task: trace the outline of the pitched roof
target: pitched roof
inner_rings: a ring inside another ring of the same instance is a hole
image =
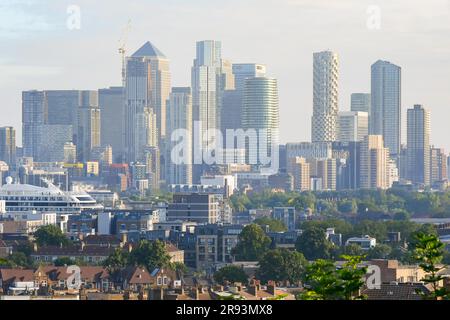
[[[1,278],[3,282],[15,282],[13,281],[27,282],[34,281],[34,275],[33,270],[29,269],[0,269],[0,280]]]
[[[93,282],[108,278],[109,274],[105,268],[96,266],[80,266],[80,273],[81,279]],[[48,274],[50,278],[54,281],[61,280],[66,280],[72,274],[67,272],[67,267],[63,267],[43,266],[43,271]]]
[[[179,252],[183,250],[181,250],[176,246],[172,243],[168,242],[166,242],[166,249],[168,253],[170,253]]]
[[[166,58],[166,56],[157,48],[151,43],[148,40],[144,45],[133,54],[132,57],[157,57]]]
[[[362,294],[367,296],[368,300],[421,300],[421,296],[415,291],[419,290],[427,293],[431,291],[427,286],[421,283],[385,283],[381,284],[380,288],[367,289],[367,288],[362,291]]]
[[[37,251],[31,253],[31,256],[58,256],[62,257],[81,256],[108,256],[113,253],[115,249],[113,247],[91,246],[85,246],[83,249],[79,246],[68,246],[64,247],[52,246],[42,246],[37,249]]]
[[[89,235],[82,241],[84,241],[86,245],[108,245],[106,244],[113,245],[119,245],[121,241],[116,236],[112,235]]]
[[[134,266],[132,267],[128,267],[124,270],[123,275],[124,273],[124,279],[130,284],[150,284],[152,281],[151,276],[145,267],[138,267]]]

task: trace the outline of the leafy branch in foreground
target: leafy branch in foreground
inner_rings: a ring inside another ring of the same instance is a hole
[[[333,261],[320,259],[307,266],[305,277],[305,290],[296,297],[301,300],[355,300],[366,299],[359,294],[359,290],[364,284],[363,278],[367,271],[367,267],[361,266],[363,256],[354,256],[342,255],[345,262],[341,268],[337,268]]]
[[[445,268],[445,265],[440,265],[444,254],[444,245],[436,235],[420,233],[416,236],[417,241],[415,245],[415,249],[413,255],[413,259],[418,262],[421,269],[426,273],[425,277],[420,280],[429,285],[430,284],[433,292],[427,293],[420,291],[417,292],[425,299],[435,300],[448,299],[450,294],[446,288],[441,286],[441,284],[444,280],[443,276],[438,273]]]

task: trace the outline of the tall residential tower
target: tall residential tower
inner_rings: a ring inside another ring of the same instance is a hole
[[[337,140],[338,128],[338,78],[339,68],[338,57],[336,53],[329,51],[314,53],[313,58],[313,101],[312,132],[312,142],[332,142]]]

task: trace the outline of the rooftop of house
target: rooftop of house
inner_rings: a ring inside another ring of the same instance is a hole
[[[87,245],[103,245],[107,244],[114,245],[120,245],[121,241],[122,240],[118,239],[115,235],[87,235],[82,241]]]
[[[4,282],[25,281],[23,282],[34,281],[35,277],[41,277],[46,276],[53,281],[66,280],[73,274],[67,272],[67,267],[42,266],[35,269],[0,269],[0,279]],[[108,278],[109,274],[107,270],[103,267],[91,266],[80,266],[80,271],[81,279],[87,281],[93,282]]]
[[[168,253],[172,253],[176,252],[181,251],[178,247],[173,244],[174,243],[167,242],[166,245],[166,249]]]
[[[130,284],[148,284],[152,282],[152,277],[151,275],[145,267],[140,267],[130,266],[125,269],[123,273],[124,279]]]
[[[416,292],[419,290],[425,293],[430,293],[430,287],[422,283],[384,283],[378,288],[369,289],[367,288],[362,291],[362,294],[367,296],[367,300],[422,300],[420,294]]]
[[[31,256],[62,256],[66,257],[77,256],[108,256],[113,253],[115,249],[111,247],[99,246],[85,246],[72,245],[66,246],[61,247],[57,246],[47,246],[37,247],[35,251],[31,253]]]
[[[0,269],[0,279],[4,282],[17,282],[15,281],[24,282],[29,282],[34,281],[34,274],[33,270],[29,269]]]

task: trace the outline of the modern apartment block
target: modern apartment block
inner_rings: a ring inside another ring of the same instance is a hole
[[[384,147],[383,137],[380,135],[367,135],[360,145],[360,188],[369,189],[377,189],[375,188],[385,189],[389,188],[388,181],[388,169],[389,149]]]
[[[238,241],[238,237],[244,227],[240,225],[229,225],[207,224],[198,226],[195,228],[196,248],[196,264],[197,270],[205,270],[209,271],[214,270],[215,267],[233,262],[232,250],[236,245]]]
[[[16,157],[16,130],[12,127],[0,127],[0,161],[4,161],[10,166],[15,167]]]
[[[242,121],[243,130],[255,130],[257,137],[256,141],[248,141],[246,144],[246,159],[247,163],[258,167],[266,165],[264,158],[272,157],[272,161],[278,159],[279,129],[279,115],[278,92],[278,87],[277,80],[273,78],[263,77],[254,77],[245,79]]]
[[[338,129],[338,141],[345,142],[362,141],[368,134],[369,120],[369,116],[367,112],[353,111],[345,112],[339,112],[338,116],[339,122]]]
[[[169,204],[167,212],[167,220],[172,221],[176,220],[197,222],[198,223],[216,223],[220,216],[220,212],[221,208],[220,203],[220,196],[213,194],[183,193],[173,195],[173,202]]]
[[[332,142],[337,140],[338,128],[338,92],[339,68],[338,55],[332,51],[314,52],[313,59],[313,99],[312,134],[311,138],[312,142]]]
[[[226,129],[232,129],[234,130],[242,128],[242,117],[245,82],[246,78],[262,77],[266,77],[266,66],[261,64],[249,63],[234,63],[232,66],[232,72],[234,76],[234,90],[227,90],[223,92],[223,97],[221,112],[221,129],[225,139]]]
[[[442,148],[436,148],[432,147],[430,153],[430,181],[431,185],[435,185],[443,182],[448,181],[448,177],[447,156]]]
[[[292,231],[296,229],[296,212],[295,207],[274,207],[272,213],[272,218],[281,221],[285,225],[288,230],[288,231]]]
[[[311,189],[310,178],[310,163],[307,162],[305,158],[301,157],[296,157],[294,158],[290,158],[287,169],[287,173],[291,175],[293,179],[294,190],[299,191],[307,191]]]
[[[407,111],[407,178],[412,181],[412,183],[426,186],[430,184],[430,112],[420,105],[413,105],[415,106]]]
[[[167,172],[165,181],[169,184],[192,184],[192,122],[192,95],[189,87],[174,87],[171,92],[169,101],[167,107],[167,137],[166,164]],[[182,149],[177,147],[180,142],[182,138]]]
[[[327,159],[309,159],[308,161],[310,165],[310,173],[313,178],[320,181],[319,188],[312,188],[315,190],[336,190],[337,182],[336,159],[332,158]]]
[[[352,93],[351,96],[351,111],[358,112],[366,112],[370,115],[371,98],[371,94],[369,93]]]
[[[122,158],[124,151],[124,135],[125,131],[124,126],[125,125],[124,118],[125,117],[124,91],[124,87],[111,87],[109,88],[99,89],[98,94],[99,106],[101,114],[100,139],[103,146],[112,146],[113,159]]]

